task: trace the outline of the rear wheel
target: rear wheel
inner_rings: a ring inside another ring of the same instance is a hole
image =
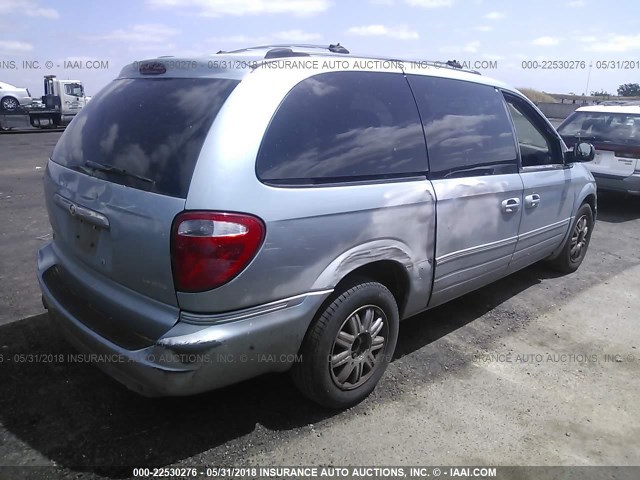
[[[0,101],[0,105],[2,108],[2,110],[8,111],[12,111],[16,110],[19,106],[19,103],[17,99],[13,97],[7,96]]]
[[[563,273],[571,273],[577,270],[585,257],[590,240],[594,224],[592,208],[587,204],[583,204],[579,209],[575,217],[570,234],[565,243],[559,256],[550,262],[553,268]]]
[[[399,319],[398,308],[394,297],[386,287],[376,282],[365,282],[357,285],[347,290],[335,299],[321,314],[310,327],[301,349],[302,360],[293,367],[292,374],[295,384],[310,399],[324,406],[335,408],[345,408],[358,403],[368,396],[375,387],[385,370],[395,349],[397,339]]]

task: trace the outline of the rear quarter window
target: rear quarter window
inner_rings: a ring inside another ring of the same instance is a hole
[[[119,79],[112,82],[95,96],[70,123],[54,150],[51,160],[64,166],[82,171],[113,182],[165,195],[186,198],[189,186],[201,148],[211,125],[224,102],[237,84],[237,80],[201,78],[164,78],[160,79]],[[120,175],[86,168],[86,162],[102,164],[130,172],[132,176]],[[141,181],[139,177],[144,177],[149,181]]]
[[[258,178],[267,183],[286,184],[310,184],[408,176],[423,174],[427,170],[426,149],[418,112],[409,87],[401,74],[368,72],[331,72],[314,76],[299,83],[286,96],[269,125],[259,152],[256,167]]]

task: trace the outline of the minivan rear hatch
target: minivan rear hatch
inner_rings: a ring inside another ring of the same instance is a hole
[[[122,78],[115,80],[94,97],[69,125],[54,150],[45,180],[46,201],[54,234],[54,245],[70,263],[77,263],[85,270],[96,273],[96,279],[105,278],[145,296],[165,304],[177,306],[171,266],[170,245],[172,220],[184,208],[185,200],[199,154],[210,127],[221,107],[239,81],[221,78]]]

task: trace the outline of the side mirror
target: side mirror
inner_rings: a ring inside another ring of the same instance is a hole
[[[589,162],[593,160],[595,156],[595,149],[592,144],[584,142],[580,142],[575,144],[572,152],[570,152],[570,160],[574,162]]]

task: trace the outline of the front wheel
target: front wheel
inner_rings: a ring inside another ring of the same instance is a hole
[[[371,393],[386,369],[396,346],[399,320],[398,308],[394,297],[386,287],[376,282],[365,282],[348,289],[334,300],[321,314],[311,326],[303,342],[301,353],[302,360],[293,367],[292,376],[296,385],[307,397],[321,405],[333,408],[346,408],[360,402]]]
[[[570,234],[565,243],[559,256],[551,262],[552,267],[563,273],[571,273],[577,270],[585,257],[590,240],[594,225],[593,212],[589,204],[583,204],[578,210]]]

